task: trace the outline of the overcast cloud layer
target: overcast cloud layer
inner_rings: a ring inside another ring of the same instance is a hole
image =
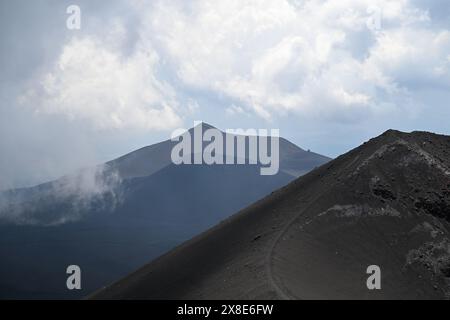
[[[204,120],[223,129],[239,127],[280,128],[280,134],[301,146],[331,156],[336,156],[389,128],[432,131],[449,134],[450,105],[450,11],[447,1],[378,0],[202,1],[11,1],[0,3],[1,52],[0,57],[0,189],[35,183],[56,177],[74,169],[110,159],[123,153],[168,137],[174,128],[192,126],[194,120]],[[82,13],[81,30],[67,30],[65,9],[71,4],[79,5]]]

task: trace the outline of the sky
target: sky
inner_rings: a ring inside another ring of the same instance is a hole
[[[188,1],[98,0],[81,1],[49,0],[0,0],[0,190],[37,184],[77,170],[110,160],[133,150],[168,138],[175,129],[192,127],[196,120],[207,122],[221,129],[233,128],[280,129],[280,135],[302,147],[334,158],[391,128],[406,131],[423,130],[450,135],[450,7],[447,0],[269,0]],[[80,29],[69,29],[67,8],[72,5],[80,7]]]

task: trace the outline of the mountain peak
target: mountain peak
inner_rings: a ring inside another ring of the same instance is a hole
[[[198,123],[198,124],[191,128],[191,130],[193,129],[201,126],[202,130],[204,131],[210,129],[217,129],[217,128],[213,126],[208,123],[201,121],[203,122]]]
[[[393,129],[389,129],[385,131],[382,135],[383,136],[389,136],[401,134],[403,134],[405,133],[398,130]]]

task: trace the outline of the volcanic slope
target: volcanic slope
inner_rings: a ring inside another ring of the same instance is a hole
[[[81,298],[118,279],[217,223],[230,215],[267,195],[301,175],[327,162],[329,158],[302,149],[285,139],[279,138],[280,165],[278,175],[260,175],[260,165],[243,164],[239,165],[176,165],[171,162],[171,150],[177,142],[169,140],[137,150],[100,166],[101,170],[88,170],[34,187],[0,192],[0,299],[66,299]],[[66,290],[67,265],[78,264],[82,270],[82,290]],[[195,128],[205,131],[214,127],[203,123]],[[224,139],[237,139],[237,136],[222,133]],[[249,136],[244,140],[249,143]]]
[[[441,299],[450,297],[450,137],[421,132],[406,133],[390,130],[376,138],[300,178],[148,264],[118,282],[95,293],[91,298],[98,299],[364,299]],[[381,271],[381,290],[368,290],[366,283],[369,276],[366,272],[369,265],[378,265]]]

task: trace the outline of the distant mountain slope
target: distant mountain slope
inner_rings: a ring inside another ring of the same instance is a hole
[[[106,163],[111,170],[117,170],[122,178],[131,178],[148,176],[171,164],[171,150],[178,142],[167,140],[156,144],[142,148]],[[280,170],[290,175],[297,177],[306,173],[312,169],[324,163],[328,162],[330,158],[316,153],[304,150],[282,137],[279,138],[280,162]],[[202,133],[209,129],[217,129],[207,123],[201,123]],[[222,132],[222,136],[224,141],[230,137],[236,137],[237,135]],[[189,132],[192,136],[195,128],[190,128]],[[246,146],[248,146],[248,137],[246,140]],[[204,142],[203,147],[208,144]]]
[[[280,143],[280,172],[273,176],[261,176],[257,165],[173,165],[170,158],[173,142],[167,141],[141,149],[110,162],[100,170],[89,171],[31,188],[9,191],[1,195],[10,202],[3,206],[3,216],[12,218],[0,220],[0,298],[78,298],[114,281],[161,254],[294,179],[296,174],[309,170],[326,162],[328,158],[304,151],[283,139]],[[66,266],[76,264],[82,268],[82,291],[67,291],[66,286]],[[284,172],[285,167],[289,169],[290,173]]]
[[[418,132],[407,134],[391,130],[298,179],[198,236],[192,239],[114,284],[94,294],[91,298],[98,299],[267,299],[444,299],[450,296],[450,137]],[[366,281],[369,276],[366,272],[368,265],[378,265],[381,270],[381,290],[367,290]]]

